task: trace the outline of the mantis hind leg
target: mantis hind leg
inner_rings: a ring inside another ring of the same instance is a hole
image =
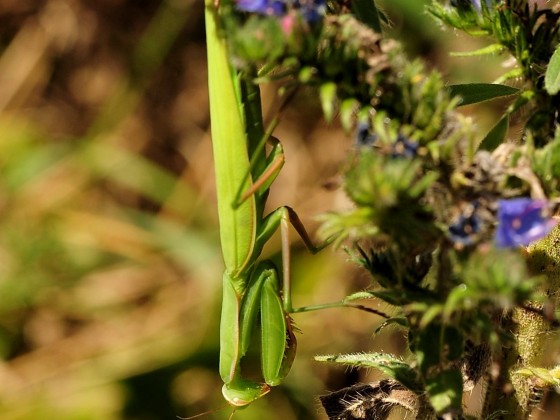
[[[289,237],[290,229],[290,224],[294,228],[304,243],[307,249],[313,254],[317,253],[331,242],[327,240],[318,246],[314,244],[296,212],[288,206],[278,208],[266,216],[257,234],[255,249],[261,249],[274,233],[280,227],[282,246],[282,263],[283,283],[282,292],[284,313],[293,313],[291,297],[291,264],[290,241]]]

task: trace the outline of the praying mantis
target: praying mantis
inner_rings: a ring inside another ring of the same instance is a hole
[[[244,407],[268,393],[271,387],[278,385],[288,373],[295,355],[296,343],[289,313],[306,311],[342,305],[330,304],[293,309],[291,300],[289,268],[289,224],[293,225],[310,251],[315,252],[323,247],[315,247],[294,211],[288,207],[281,207],[265,216],[264,209],[269,188],[277,176],[284,162],[282,145],[270,137],[274,123],[268,130],[264,130],[258,86],[241,78],[230,62],[217,5],[211,0],[206,0],[205,9],[211,125],[220,229],[220,237],[225,265],[220,333],[220,349],[219,372],[224,383],[222,391],[224,397],[233,407]],[[241,362],[249,347],[260,314],[261,335],[261,368],[263,383],[243,378],[240,369]],[[282,260],[282,289],[280,289],[280,275],[271,261],[258,261],[263,247],[279,227],[281,231],[283,253]],[[266,153],[265,142],[272,143],[271,150]]]

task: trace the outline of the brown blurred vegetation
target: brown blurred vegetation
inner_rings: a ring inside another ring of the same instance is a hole
[[[0,419],[163,419],[196,414],[223,406],[217,372],[219,299],[222,266],[217,227],[210,142],[202,3],[191,0],[44,0],[0,1],[0,367]],[[330,370],[311,361],[314,353],[371,350],[371,331],[380,320],[353,311],[334,310],[297,316],[296,321],[301,330],[299,357],[285,385],[251,408],[236,414],[236,418],[321,418],[317,394],[348,384],[361,373]],[[288,163],[273,189],[269,206],[293,205],[312,228],[315,214],[344,205],[343,194],[321,186],[334,180],[350,143],[338,128],[322,125],[314,94],[303,92],[277,132],[287,150]],[[310,304],[340,299],[345,293],[367,285],[369,280],[353,273],[342,252],[327,251],[312,259],[294,243],[295,304]],[[273,109],[274,90],[268,89],[265,108]],[[227,418],[232,410],[224,409],[206,418]],[[274,242],[266,252],[274,257],[280,248]]]

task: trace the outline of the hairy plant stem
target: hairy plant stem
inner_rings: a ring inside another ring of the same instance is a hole
[[[547,334],[551,331],[553,323],[545,318],[542,303],[528,303],[525,308],[515,308],[510,317],[503,320],[503,327],[507,330],[511,331],[516,341],[509,347],[504,347],[500,359],[496,361],[499,366],[499,372],[489,383],[483,418],[500,411],[509,419],[522,420],[529,418],[531,411],[536,403],[534,391],[530,380],[516,373],[521,368],[541,367],[546,341]],[[541,291],[549,300],[548,304],[554,307],[559,303],[558,294],[560,290],[560,227],[558,226],[547,236],[527,249],[527,263],[532,274],[544,274],[546,278]]]

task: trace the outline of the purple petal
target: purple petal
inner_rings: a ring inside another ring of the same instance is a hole
[[[278,0],[237,0],[237,8],[242,11],[262,14],[263,15],[272,15],[279,16],[285,14],[285,5],[282,1]]]
[[[497,246],[504,248],[522,246],[526,246],[535,241],[542,238],[549,233],[551,229],[555,226],[556,222],[548,216],[547,211],[548,205],[545,200],[533,200],[529,198],[514,198],[516,199],[499,200],[498,205],[498,226],[496,232],[495,238]]]

